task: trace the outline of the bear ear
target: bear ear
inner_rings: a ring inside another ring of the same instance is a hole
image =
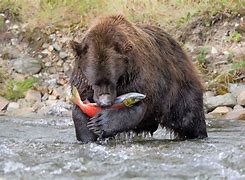
[[[77,41],[71,41],[70,43],[71,47],[77,56],[81,56],[82,54],[86,54],[88,47],[86,44],[75,42]]]
[[[128,42],[120,44],[121,43],[116,43],[115,45],[115,49],[118,53],[122,53],[125,54],[129,52],[133,49],[133,47],[132,43],[128,41]]]
[[[124,48],[124,52],[127,53],[131,51],[132,51],[133,47],[133,44],[129,41],[125,44]]]

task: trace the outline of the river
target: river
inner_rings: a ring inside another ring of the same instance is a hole
[[[51,117],[44,119],[16,118],[0,116],[0,179],[103,179],[198,179],[202,180],[209,179],[245,179],[245,121],[238,121],[218,120],[208,121],[208,128],[209,138],[202,140],[181,141],[171,140],[171,134],[163,130],[159,129],[153,137],[133,136],[132,133],[123,138],[123,134],[116,139],[96,143],[80,144],[75,138],[73,124],[71,118],[63,118]]]

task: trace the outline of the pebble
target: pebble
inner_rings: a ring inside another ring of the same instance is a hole
[[[56,43],[55,43],[51,46],[53,46],[54,50],[59,51],[61,51],[61,46],[60,46]]]
[[[59,54],[59,56],[61,59],[65,59],[69,56],[68,53],[67,53],[63,51],[62,50]]]

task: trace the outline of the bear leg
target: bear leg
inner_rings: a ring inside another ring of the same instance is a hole
[[[140,123],[143,118],[146,111],[146,106],[144,103],[140,103],[137,105],[132,106],[134,107],[128,107],[121,109],[116,110],[114,109],[108,109],[104,110],[96,115],[95,117],[91,118],[89,122],[88,121],[88,126],[91,131],[103,138],[114,136],[116,134],[121,132],[133,130]]]
[[[92,142],[97,140],[97,136],[91,131],[87,128],[87,123],[89,119],[89,117],[84,114],[80,109],[78,106],[74,105],[72,111],[72,117],[74,122],[76,135],[78,141],[82,141],[83,143]]]

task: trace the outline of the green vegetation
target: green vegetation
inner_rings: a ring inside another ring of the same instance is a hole
[[[0,18],[0,31],[4,26],[4,19],[1,15]]]
[[[236,42],[240,42],[241,41],[241,37],[242,37],[240,33],[236,31],[235,31],[229,36],[229,40]]]
[[[203,47],[200,52],[197,56],[196,58],[199,63],[205,63],[206,59],[206,55],[208,54],[208,50],[207,47]]]
[[[0,95],[5,97],[10,100],[16,100],[25,97],[25,95],[26,91],[32,88],[37,81],[37,79],[33,77],[30,77],[22,81],[19,81],[12,79],[5,82],[5,85],[3,89],[0,93]]]
[[[236,70],[234,71],[240,70],[244,68],[245,68],[245,59],[239,61],[233,62],[232,66],[232,70]]]
[[[222,1],[214,0],[205,0],[201,1],[191,0],[119,0],[116,1],[112,0],[41,0],[0,0],[0,11],[9,10],[12,14],[14,16],[26,23],[32,28],[50,26],[69,26],[75,23],[79,23],[83,26],[88,24],[95,16],[119,13],[125,14],[130,20],[141,22],[149,22],[157,24],[165,25],[170,28],[177,24],[181,24],[190,21],[193,17],[205,12],[213,14],[224,11],[237,12],[240,8],[245,6],[244,0],[220,0]]]

